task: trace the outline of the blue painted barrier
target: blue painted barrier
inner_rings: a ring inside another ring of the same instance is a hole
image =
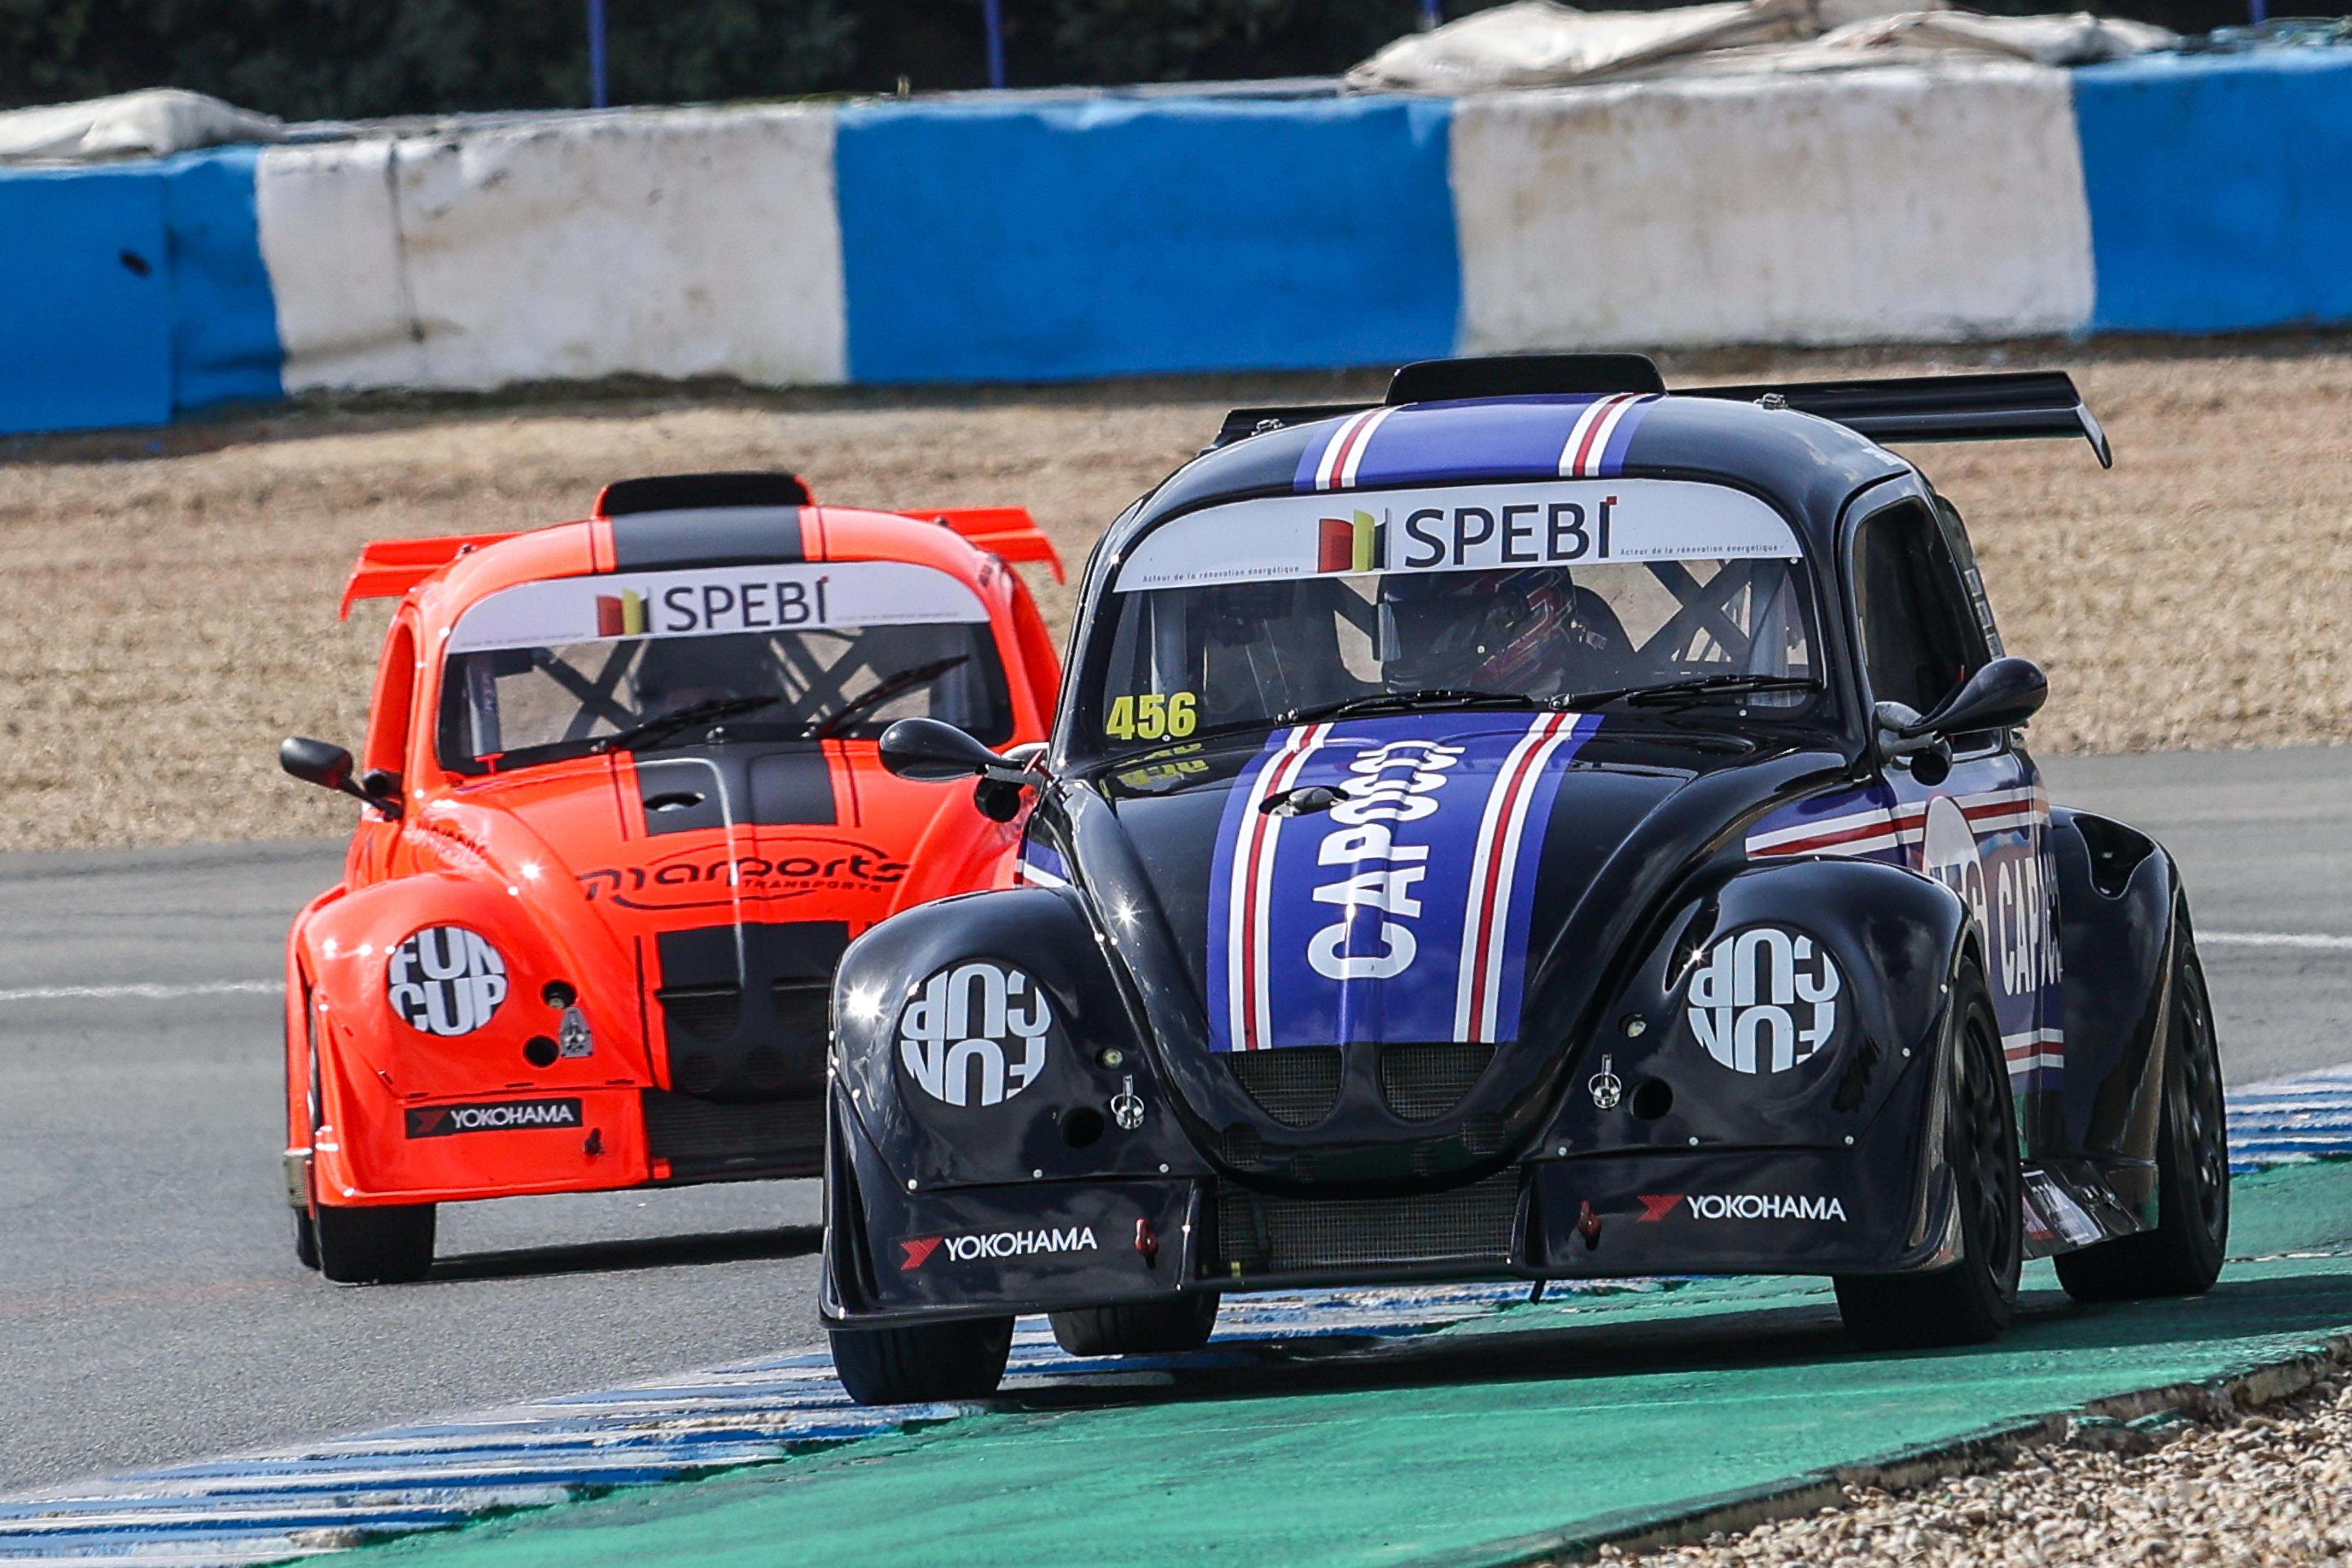
[[[2329,49],[2220,56],[2161,56],[2077,71],[2073,84],[2095,250],[2097,302],[2091,329],[2203,332],[2352,321],[2352,50]]]
[[[225,402],[274,400],[283,395],[276,307],[261,251],[255,198],[257,148],[237,148],[178,157],[163,165],[163,206],[172,272],[172,401],[175,410],[193,410]]]
[[[0,179],[0,434],[163,423],[171,417],[171,285],[161,182],[152,165],[84,171],[19,172]]]
[[[898,105],[845,110],[837,124],[836,158],[851,379],[862,382],[1037,381],[1152,372],[1352,365],[1448,353],[1455,341],[1461,284],[1447,165],[1449,103],[1391,99],[1235,100],[1206,99]]]

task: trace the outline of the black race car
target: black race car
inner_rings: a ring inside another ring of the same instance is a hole
[[[1076,1354],[1168,1353],[1204,1343],[1223,1291],[1313,1284],[1747,1272],[1831,1275],[1852,1337],[1871,1347],[1980,1342],[2010,1320],[2022,1259],[2049,1254],[2077,1298],[2200,1292],[2216,1278],[2227,1233],[2228,1178],[2216,1041],[2179,873],[2160,846],[2120,822],[2051,806],[2018,732],[2044,700],[2042,673],[2003,651],[1959,515],[1886,442],[2063,435],[2106,441],[2065,375],[2003,374],[1665,392],[1646,359],[1566,355],[1409,365],[1377,407],[1239,410],[1212,447],[1117,519],[1091,559],[1051,747],[1002,757],[938,721],[904,720],[883,737],[885,764],[913,776],[974,774],[982,808],[1010,818],[1034,789],[1018,887],[946,900],[888,920],[851,946],[835,980],[824,1313],[848,1390],[867,1403],[979,1396],[1001,1378],[1014,1313],[1044,1312]]]

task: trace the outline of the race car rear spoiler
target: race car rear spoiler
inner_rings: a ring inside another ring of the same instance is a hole
[[[2086,439],[2104,467],[2113,467],[2107,436],[2066,372],[2022,371],[1677,389],[1675,395],[1764,403],[1806,413],[1841,423],[1880,443],[1987,440],[2051,437]]]
[[[362,600],[400,597],[461,556],[515,536],[512,532],[480,535],[373,541],[365,545],[348,581],[339,610],[339,619],[348,619],[355,604]]]
[[[2103,429],[2064,371],[2021,371],[1673,389],[1670,395],[1764,403],[1832,420],[1881,443],[2081,437],[2087,440],[2104,467],[2112,467],[2112,452]],[[1482,359],[1418,362],[1398,371],[1384,401],[1391,404],[1445,399],[1643,392],[1661,384],[1642,356],[1618,354],[1496,356]],[[1268,431],[1361,411],[1378,404],[1360,403],[1241,408],[1229,413],[1210,449]]]
[[[974,545],[992,552],[1009,562],[1041,562],[1048,566],[1056,583],[1066,581],[1064,565],[1055,546],[1037,526],[1030,513],[1024,507],[969,507],[908,510],[900,515],[951,528]]]

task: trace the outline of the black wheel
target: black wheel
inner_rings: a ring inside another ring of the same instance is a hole
[[[2203,1293],[2214,1284],[2224,1260],[2230,1217],[2230,1175],[2219,1051],[2204,978],[2186,922],[2179,926],[2158,1146],[2158,1222],[2156,1228],[2056,1257],[2060,1283],[2076,1301],[2116,1301]]]
[[[861,1405],[890,1405],[984,1398],[997,1391],[1007,1360],[1014,1320],[1007,1317],[958,1321],[887,1328],[828,1331],[835,1370],[851,1397]]]
[[[320,1267],[316,1226],[310,1215],[306,1209],[294,1209],[295,1253],[299,1263],[305,1268],[315,1270]]]
[[[1150,1301],[1050,1313],[1054,1337],[1064,1350],[1074,1355],[1097,1356],[1181,1353],[1201,1349],[1212,1336],[1218,1311],[1219,1296],[1206,1291],[1188,1291]]]
[[[1914,1274],[1839,1277],[1834,1283],[1841,1313],[1849,1335],[1867,1349],[1921,1348],[1984,1343],[1997,1337],[2012,1318],[2022,1259],[2022,1227],[2018,1128],[1998,1027],[1982,975],[1971,961],[1958,973],[1946,1060],[1949,1078],[1945,1137],[1959,1217],[1962,1256],[1958,1262],[1932,1271]]]
[[[424,1280],[430,1270],[434,1253],[436,1207],[432,1205],[345,1207],[320,1204],[312,1211],[320,1268],[326,1279],[342,1283],[404,1283]]]

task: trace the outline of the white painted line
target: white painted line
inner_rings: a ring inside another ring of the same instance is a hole
[[[2291,948],[2323,950],[2352,950],[2352,936],[2325,935],[2202,931],[2195,935],[2200,946],[2236,946]]]
[[[165,999],[210,995],[277,993],[283,989],[282,980],[248,980],[168,984],[131,984],[105,986],[32,988],[0,989],[0,1002],[80,999],[107,999],[124,998]]]

